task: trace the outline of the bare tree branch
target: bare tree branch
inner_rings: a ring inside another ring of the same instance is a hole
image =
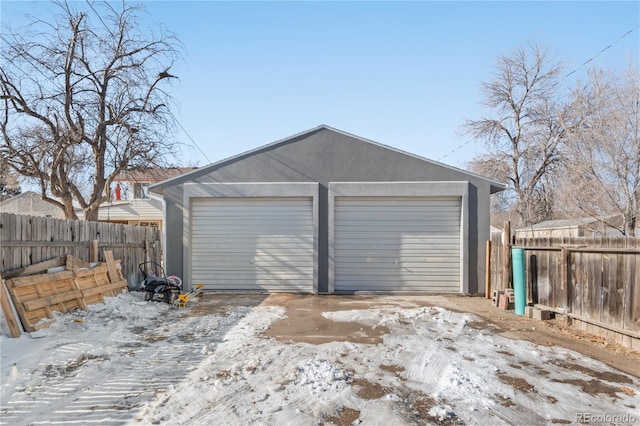
[[[622,218],[621,222],[610,221],[609,225],[613,228],[619,229],[622,234],[634,236],[640,207],[640,78],[636,67],[630,66],[626,73],[619,73],[590,70],[587,82],[577,87],[572,94],[572,113],[582,117],[580,126],[573,127],[568,134],[568,140],[564,178],[568,183],[565,187],[565,198],[584,214],[601,219],[606,215],[618,214]]]
[[[50,19],[33,19],[28,31],[13,32],[7,31],[1,33],[0,97],[4,102],[0,121],[3,139],[0,149],[9,160],[9,166],[18,173],[39,183],[43,197],[62,207],[68,218],[76,218],[75,205],[80,206],[87,220],[97,220],[98,206],[109,199],[111,183],[116,174],[124,170],[165,164],[176,148],[167,136],[172,128],[172,117],[167,107],[171,100],[164,88],[173,78],[169,70],[178,56],[178,41],[173,35],[163,31],[157,34],[143,31],[137,23],[141,9],[123,3],[89,2],[81,12],[73,9],[84,5],[64,2],[56,2],[60,15]]]
[[[495,111],[495,116],[466,122],[465,129],[474,139],[485,142],[489,150],[489,155],[476,159],[475,168],[480,167],[478,163],[490,161],[494,166],[486,170],[510,171],[504,177],[492,176],[510,182],[514,197],[513,203],[521,225],[526,225],[539,220],[547,219],[553,210],[551,205],[553,186],[549,182],[561,157],[561,147],[564,137],[564,130],[560,120],[564,113],[564,106],[554,103],[555,90],[561,69],[560,65],[551,61],[548,52],[532,44],[518,49],[510,54],[499,57],[496,64],[497,76],[491,81],[485,82],[482,87],[485,105]],[[501,167],[495,168],[495,161],[501,162]]]

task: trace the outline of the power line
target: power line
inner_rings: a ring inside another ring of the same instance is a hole
[[[622,35],[616,40],[612,43],[605,47],[601,50],[595,55],[586,61],[578,67],[564,76],[563,80],[565,79],[579,70],[587,64],[595,59],[599,56],[604,52],[609,49],[615,45],[621,40],[627,36],[632,33],[640,27],[640,24],[633,28]]]
[[[188,138],[190,139],[193,144],[205,158],[209,163],[213,163],[212,162],[206,154],[200,147],[187,131],[185,128],[175,116],[174,117],[174,118],[176,122],[183,131]]]
[[[435,160],[438,161],[439,161],[448,156],[456,152],[461,149],[465,146],[473,142],[473,140],[470,140],[462,144],[456,148],[437,159]]]
[[[595,59],[599,56],[604,52],[617,44],[621,40],[638,29],[640,26],[640,24],[621,35],[621,36],[612,43],[602,49],[597,53],[589,59],[573,70],[565,75],[560,81],[555,84],[556,85],[563,81],[570,76],[578,71],[583,67]],[[469,140],[437,159],[436,161],[440,161],[446,157],[458,151],[467,145],[474,141],[473,140]]]

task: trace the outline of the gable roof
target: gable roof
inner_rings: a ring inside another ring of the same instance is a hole
[[[204,173],[226,164],[232,163],[239,160],[289,143],[320,131],[326,130],[356,139],[392,151],[421,160],[422,161],[442,167],[474,177],[485,181],[489,183],[491,188],[491,193],[500,192],[508,187],[502,183],[474,173],[416,155],[396,148],[373,141],[347,132],[323,124],[316,127],[290,136],[219,161],[213,163],[188,173],[168,179],[159,183],[150,186],[150,191],[160,194],[162,194],[165,187],[171,186],[183,182],[188,181],[191,175],[197,173],[199,174]]]
[[[63,210],[56,205],[46,200],[43,200],[41,195],[33,191],[27,191],[0,202],[0,212],[47,217],[61,218],[65,217]]]
[[[128,182],[151,183],[156,183],[199,169],[196,167],[173,167],[165,168],[156,167],[143,170],[130,170],[124,171],[116,175],[113,182]]]
[[[606,223],[611,223],[617,219],[621,219],[621,215],[617,214],[616,215],[604,216],[599,218],[589,217],[574,218],[550,220],[540,222],[518,229],[523,231],[530,230],[548,230],[557,229],[576,228],[581,226],[596,225],[602,225]]]

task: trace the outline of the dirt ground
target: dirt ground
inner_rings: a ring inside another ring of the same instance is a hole
[[[524,339],[540,345],[551,346],[561,346],[598,360],[621,371],[640,377],[640,352],[632,350],[598,336],[567,326],[566,322],[559,318],[546,321],[542,321],[517,315],[512,311],[505,311],[495,307],[489,299],[474,297],[453,296],[447,298],[449,305],[442,306],[455,311],[472,313],[484,319],[490,327],[494,328],[498,334],[511,338]]]
[[[281,341],[299,341],[316,344],[331,341],[350,341],[360,343],[376,343],[389,331],[379,327],[374,329],[359,323],[337,323],[322,317],[322,312],[373,307],[393,306],[408,307],[439,306],[453,311],[470,313],[482,319],[471,325],[477,328],[489,328],[497,334],[510,338],[527,340],[540,345],[564,347],[600,361],[623,372],[640,377],[640,352],[634,351],[591,334],[570,328],[560,319],[542,321],[517,315],[510,311],[504,311],[494,306],[490,300],[480,297],[450,296],[381,296],[359,295],[302,295],[278,293],[265,296],[264,304],[284,306],[287,310],[287,317],[271,326],[266,334]]]
[[[455,312],[475,315],[477,319],[466,322],[465,326],[511,339],[525,340],[543,346],[566,348],[606,364],[616,370],[595,368],[574,361],[572,355],[552,360],[552,368],[583,373],[563,375],[548,380],[548,387],[529,379],[528,374],[545,377],[551,373],[545,367],[516,359],[504,369],[496,373],[497,380],[514,390],[513,396],[507,391],[492,395],[491,416],[508,424],[525,424],[524,418],[532,424],[573,424],[576,419],[553,406],[582,404],[581,394],[586,398],[608,398],[611,410],[636,410],[636,404],[616,403],[622,395],[636,395],[630,375],[640,378],[640,353],[578,330],[573,330],[559,319],[543,321],[515,315],[513,311],[504,311],[494,306],[490,300],[481,297],[397,295],[320,295],[277,293],[270,294],[219,294],[211,295],[207,294],[190,310],[189,315],[224,314],[240,307],[273,306],[286,308],[285,315],[260,333],[286,344],[302,342],[314,345],[333,342],[342,342],[385,345],[383,339],[391,331],[380,324],[373,327],[362,322],[328,319],[336,317],[322,313],[356,310],[379,309],[386,311],[439,307]],[[443,418],[435,409],[449,403],[446,399],[429,394],[408,384],[406,366],[385,361],[377,366],[381,371],[373,376],[352,372],[348,382],[359,400],[380,402],[395,397],[394,409],[410,424],[459,425],[465,422],[455,414]],[[366,415],[367,404],[353,403],[324,414],[319,424],[344,426],[349,425]],[[575,394],[549,393],[558,383],[575,387]],[[443,351],[459,352],[454,340],[448,339],[452,342],[441,347]],[[513,353],[506,347],[495,352],[505,357],[514,357]],[[396,381],[376,382],[387,376],[396,377]],[[551,411],[539,414],[540,406]],[[337,362],[340,366],[342,358],[347,359],[346,351]],[[523,375],[518,370],[529,372]]]

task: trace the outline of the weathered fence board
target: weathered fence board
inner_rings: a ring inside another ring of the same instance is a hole
[[[146,260],[150,260],[161,263],[161,236],[159,230],[153,228],[101,222],[75,221],[0,213],[0,254],[1,258],[0,273],[27,267],[34,264],[60,257],[71,255],[89,262],[92,241],[98,240],[98,260],[104,261],[103,251],[112,251],[114,258],[121,259],[122,272],[130,287],[134,287],[143,279],[137,266]]]
[[[566,238],[538,238],[516,239],[514,247],[525,247],[528,302],[547,306],[602,326],[630,332],[636,336],[640,331],[640,239],[627,237],[607,238],[564,237]],[[500,271],[504,262],[495,262],[492,257],[492,277],[495,288],[500,290],[498,275],[511,272]],[[493,234],[492,239],[492,256],[499,256],[503,249],[500,236]],[[568,275],[563,280],[563,273]]]

